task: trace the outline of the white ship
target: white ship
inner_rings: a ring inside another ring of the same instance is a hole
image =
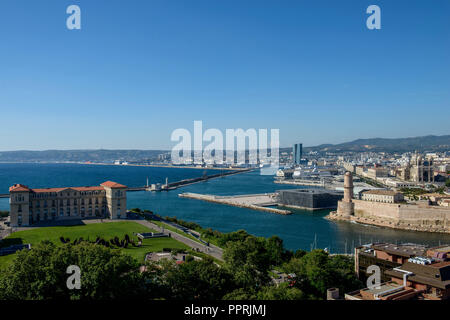
[[[318,179],[332,176],[330,172],[331,171],[323,170],[325,171],[320,171],[317,167],[313,166],[315,167],[302,167],[296,168],[293,174],[293,178],[296,179]]]

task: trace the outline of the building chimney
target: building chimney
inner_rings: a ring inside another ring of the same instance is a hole
[[[339,300],[340,298],[339,293],[339,289],[337,288],[331,288],[327,289],[327,300]]]

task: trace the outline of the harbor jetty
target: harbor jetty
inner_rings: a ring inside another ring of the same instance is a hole
[[[185,179],[178,181],[169,183],[166,178],[166,183],[154,189],[149,185],[141,187],[129,187],[126,191],[165,191],[174,190],[181,187],[197,183],[206,181],[211,179],[223,177],[242,173],[251,171],[253,169],[240,169],[242,170],[237,170],[217,173],[209,175],[204,175],[200,177]]]
[[[292,211],[275,208],[273,207],[278,205],[277,201],[277,197],[276,193],[252,194],[242,195],[224,196],[210,195],[206,194],[188,193],[182,193],[177,196],[183,198],[187,198],[201,200],[221,204],[245,208],[262,211],[280,214],[285,215],[291,214]]]

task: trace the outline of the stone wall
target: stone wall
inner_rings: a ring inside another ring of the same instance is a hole
[[[399,210],[400,204],[383,203],[353,199],[352,201],[354,204],[354,216],[359,217],[373,219],[381,219],[387,221],[398,222],[399,218]]]
[[[351,220],[362,223],[394,228],[419,231],[450,233],[450,208],[435,206],[430,206],[407,204],[400,204],[382,203],[360,200],[351,200],[354,204],[354,216],[346,217],[335,212],[331,213],[329,218],[335,220]]]

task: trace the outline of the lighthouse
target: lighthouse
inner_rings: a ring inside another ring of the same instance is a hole
[[[353,180],[352,173],[347,171],[344,176],[344,196],[342,200],[338,202],[338,205],[337,214],[341,216],[349,218],[350,216],[354,215],[354,203],[352,202],[353,194]]]

